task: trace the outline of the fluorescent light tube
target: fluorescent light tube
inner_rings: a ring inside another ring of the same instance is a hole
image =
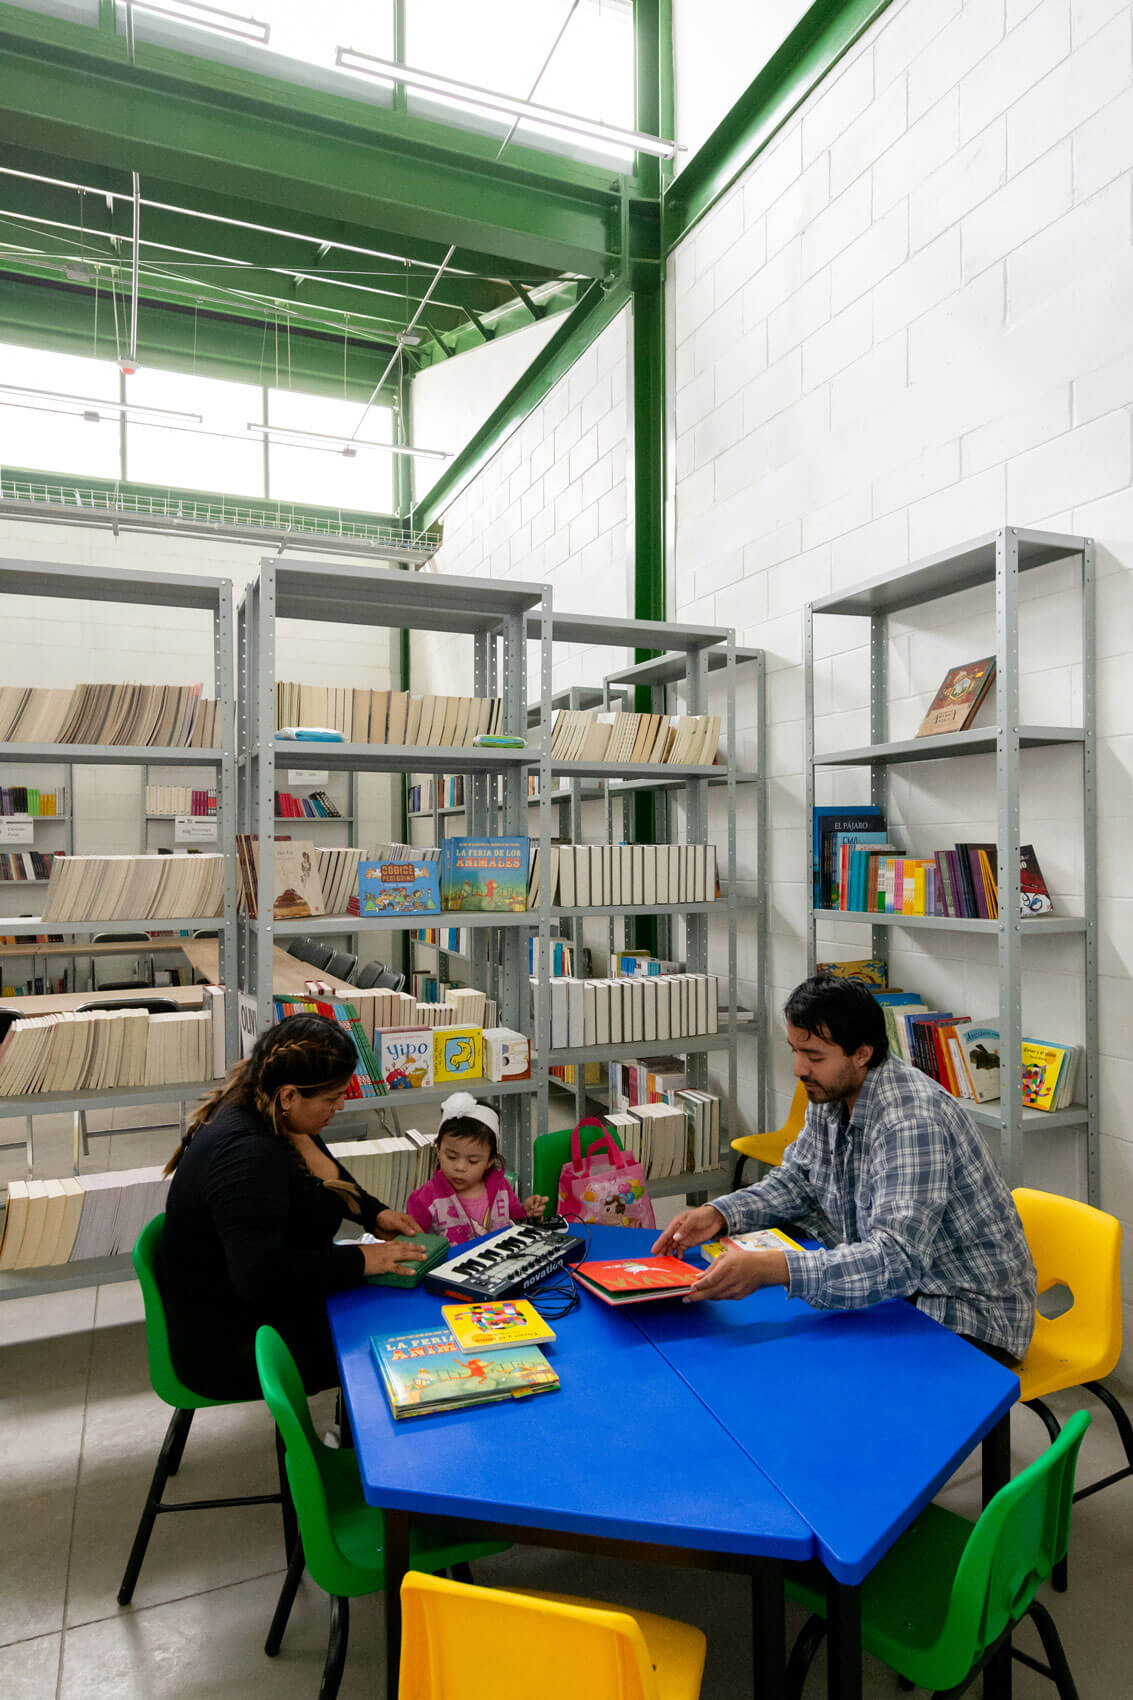
[[[52,411],[93,410],[100,414],[105,412],[128,417],[138,417],[143,424],[150,417],[181,419],[198,424],[203,423],[203,416],[192,412],[43,390],[0,383],[0,397],[13,396],[16,405],[36,406],[40,402],[47,404],[68,404],[67,408],[47,407]]]
[[[494,91],[489,91],[339,45],[336,49],[335,63],[338,67],[370,76],[379,81],[433,94],[505,116],[544,124],[599,142],[605,142],[661,158],[674,158],[680,150],[675,142],[567,113]]]
[[[339,444],[341,452],[351,457],[359,449],[371,449],[392,454],[434,460],[446,460],[452,457],[445,451],[377,442],[298,428],[292,428],[258,422],[248,422],[246,430],[269,437],[281,437],[295,440],[295,446],[318,446],[323,443]]]
[[[229,12],[223,9],[204,4],[199,0],[174,0],[174,4],[162,5],[156,0],[117,0],[127,12],[134,10],[179,22],[214,33],[267,46],[270,39],[270,26],[267,22]]]

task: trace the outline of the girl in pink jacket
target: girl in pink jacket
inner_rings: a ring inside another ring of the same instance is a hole
[[[427,1232],[444,1235],[453,1246],[505,1228],[513,1221],[542,1217],[548,1198],[534,1194],[521,1202],[505,1179],[498,1149],[499,1117],[493,1109],[476,1101],[468,1092],[457,1092],[442,1103],[442,1120],[436,1139],[437,1171],[432,1180],[411,1194],[405,1210]]]

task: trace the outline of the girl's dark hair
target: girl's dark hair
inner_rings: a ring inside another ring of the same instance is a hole
[[[801,983],[790,995],[784,1007],[786,1023],[838,1046],[849,1055],[865,1044],[873,1048],[867,1068],[873,1070],[887,1059],[889,1049],[883,1010],[869,990],[859,981],[817,974]]]
[[[466,1138],[488,1147],[490,1155],[490,1166],[501,1167],[501,1161],[496,1135],[492,1129],[478,1119],[465,1115],[452,1117],[444,1121],[438,1131],[435,1144],[438,1148],[443,1136],[450,1135],[460,1138]]]
[[[250,1056],[236,1063],[219,1089],[201,1102],[191,1118],[181,1142],[165,1167],[165,1174],[173,1173],[196,1132],[226,1103],[239,1104],[255,1111],[275,1134],[293,1150],[280,1123],[278,1112],[278,1095],[285,1086],[294,1086],[304,1098],[346,1087],[357,1066],[357,1052],[352,1038],[334,1022],[313,1012],[292,1015],[260,1034]],[[350,1198],[357,1198],[357,1187],[340,1180],[322,1182],[330,1189]]]

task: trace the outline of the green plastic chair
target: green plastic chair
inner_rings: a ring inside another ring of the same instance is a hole
[[[276,1443],[281,1490],[275,1493],[164,1504],[163,1496],[168,1480],[178,1472],[195,1411],[207,1407],[256,1401],[218,1400],[194,1392],[178,1377],[172,1362],[165,1311],[156,1276],[156,1262],[163,1229],[164,1213],[153,1218],[143,1229],[133,1249],[132,1258],[142,1291],[149,1373],[153,1392],[173,1409],[117,1597],[119,1605],[130,1604],[157,1516],[167,1513],[273,1503],[282,1505],[285,1549],[289,1554],[294,1543],[296,1524],[284,1473],[282,1448]]]
[[[573,1128],[548,1131],[538,1136],[533,1143],[533,1172],[532,1193],[545,1196],[549,1199],[544,1214],[554,1214],[557,1210],[559,1182],[563,1165],[571,1160]],[[584,1128],[580,1136],[584,1155],[589,1143],[599,1136],[597,1129]],[[619,1150],[625,1148],[616,1131],[603,1123],[603,1127]]]
[[[1060,1700],[1079,1700],[1054,1620],[1034,1594],[1066,1552],[1078,1451],[1091,1419],[1087,1411],[1074,1412],[1048,1450],[998,1492],[975,1523],[936,1505],[930,1505],[866,1578],[861,1591],[862,1646],[897,1672],[904,1685],[934,1690],[937,1700],[956,1700],[991,1659],[1009,1645],[1013,1629],[1028,1614],[1036,1624],[1048,1662],[1047,1666],[1012,1648],[1012,1657],[1053,1679]],[[826,1600],[822,1569],[809,1565],[787,1573],[787,1592],[814,1613],[797,1638],[788,1666],[787,1700],[799,1700],[810,1663],[825,1631]]]
[[[381,1590],[385,1587],[384,1512],[365,1503],[354,1451],[329,1448],[316,1436],[303,1383],[290,1351],[276,1329],[262,1325],[256,1335],[256,1360],[264,1398],[276,1421],[285,1447],[287,1475],[298,1518],[299,1531],[264,1649],[271,1658],[279,1652],[289,1615],[305,1568],[331,1597],[328,1647],[318,1700],[334,1700],[342,1677],[349,1635],[349,1600]],[[471,1540],[466,1526],[439,1518],[410,1520],[410,1569],[428,1572],[461,1570],[461,1580],[470,1581],[469,1561],[507,1550],[507,1543]]]

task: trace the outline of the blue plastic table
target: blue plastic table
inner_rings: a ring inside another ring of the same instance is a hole
[[[396,1694],[400,1582],[408,1559],[408,1513],[425,1512],[476,1519],[511,1540],[749,1571],[753,1579],[753,1648],[757,1694],[764,1700],[782,1694],[785,1660],[781,1562],[818,1555],[832,1576],[828,1695],[853,1700],[862,1692],[858,1584],[977,1442],[994,1433],[997,1444],[985,1453],[985,1492],[1006,1478],[1003,1417],[1018,1396],[1018,1378],[900,1301],[855,1313],[819,1313],[773,1288],[738,1303],[635,1305],[616,1312],[583,1292],[579,1311],[555,1324],[558,1340],[547,1350],[563,1377],[560,1393],[395,1424],[370,1357],[369,1337],[440,1324],[439,1300],[423,1292],[362,1288],[331,1298],[328,1308],[366,1498],[387,1510],[387,1655],[391,1697]],[[594,1229],[589,1256],[624,1256],[647,1249],[654,1236],[644,1230]],[[594,1484],[621,1477],[627,1485],[623,1504]]]

